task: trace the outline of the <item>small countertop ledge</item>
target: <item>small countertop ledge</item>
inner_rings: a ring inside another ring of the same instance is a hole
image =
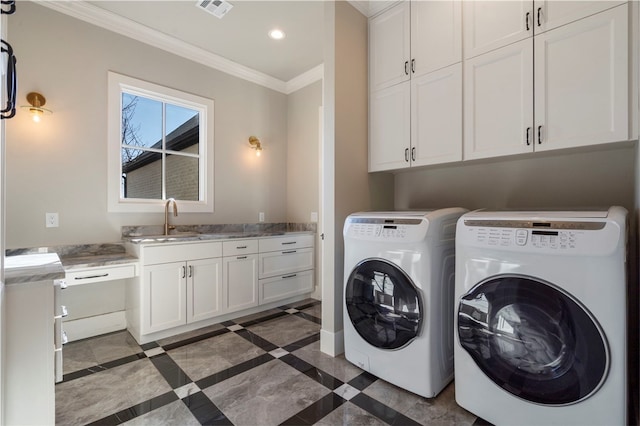
[[[5,258],[5,266],[4,270],[5,278],[5,284],[9,285],[23,283],[62,279],[65,279],[65,272],[57,253],[33,253],[27,254],[11,256]]]

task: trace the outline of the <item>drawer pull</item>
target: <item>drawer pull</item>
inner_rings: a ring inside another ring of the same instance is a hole
[[[247,259],[247,256],[238,256],[237,258],[238,260]]]
[[[65,317],[68,316],[68,311],[66,306],[65,305],[61,305],[61,317]]]
[[[68,339],[67,335],[65,331],[62,331],[62,343],[63,345],[68,343]]]
[[[236,249],[247,249],[247,248],[246,244],[245,246],[237,246]]]
[[[289,245],[296,244],[296,241],[292,241],[288,242],[282,242],[282,245]]]
[[[292,250],[288,251],[283,251],[282,254],[290,254],[297,253],[297,250]]]
[[[76,277],[73,279],[77,280],[92,279],[96,278],[100,278],[109,276],[109,273],[105,273],[105,274],[94,275],[81,277]]]
[[[288,275],[282,276],[283,279],[296,277],[298,275],[296,274],[290,274],[292,275]]]

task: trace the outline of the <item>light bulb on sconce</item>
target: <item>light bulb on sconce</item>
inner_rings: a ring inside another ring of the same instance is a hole
[[[43,115],[48,114],[52,114],[51,110],[43,108],[46,103],[46,98],[42,94],[35,92],[29,92],[26,97],[27,100],[30,105],[22,106],[22,108],[28,109],[31,115],[34,122],[40,122]]]
[[[250,136],[249,139],[249,143],[251,148],[256,150],[256,156],[260,156],[261,154],[262,149],[260,140],[256,137],[254,136]]]

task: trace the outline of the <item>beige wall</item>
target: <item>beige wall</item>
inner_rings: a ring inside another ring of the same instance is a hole
[[[287,133],[288,137],[287,158],[287,221],[292,222],[310,222],[310,216],[312,212],[319,213],[319,136],[320,130],[319,115],[322,102],[322,82],[318,81],[293,93],[288,96]]]
[[[107,121],[107,70],[113,71],[213,99],[215,103],[215,212],[211,214],[180,214],[173,222],[180,224],[257,222],[259,211],[265,212],[267,222],[286,221],[287,155],[287,96],[58,13],[30,2],[21,2],[19,13],[12,15],[9,25],[10,39],[18,58],[18,105],[24,105],[27,92],[39,90],[47,99],[47,106],[55,112],[38,124],[31,122],[23,109],[6,125],[6,244],[8,248],[66,244],[107,242],[119,240],[121,225],[162,224],[164,219],[162,210],[153,214],[107,214]],[[263,156],[257,158],[248,147],[249,135],[259,136],[264,146]],[[44,228],[44,212],[59,212],[60,228]]]

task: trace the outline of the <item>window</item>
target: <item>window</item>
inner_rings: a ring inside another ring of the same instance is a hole
[[[213,212],[213,101],[208,99],[121,75],[109,71],[109,97],[108,112],[109,116],[108,155],[109,169],[108,188],[110,212],[159,212],[168,198],[175,198],[184,212]]]

